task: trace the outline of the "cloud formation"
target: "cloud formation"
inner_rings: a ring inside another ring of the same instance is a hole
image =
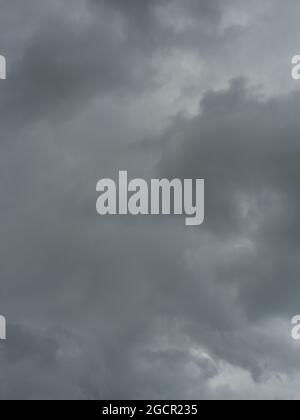
[[[8,318],[8,341],[0,344],[0,359],[3,372],[0,388],[0,399],[192,398],[196,399],[299,398],[300,369],[298,344],[290,338],[290,317],[299,312],[298,272],[299,154],[298,140],[300,96],[296,84],[290,81],[290,57],[297,52],[299,3],[291,0],[288,7],[277,0],[254,1],[158,0],[145,1],[101,0],[40,2],[12,0],[3,4],[0,18],[1,50],[8,60],[8,80],[0,84],[1,136],[0,143],[1,193],[0,246],[0,312]],[[99,218],[95,210],[97,181],[102,177],[116,177],[119,170],[128,170],[131,177],[188,177],[206,179],[206,223],[200,228],[187,229],[177,218]]]

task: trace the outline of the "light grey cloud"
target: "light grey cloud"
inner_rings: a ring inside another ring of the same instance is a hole
[[[296,47],[294,23],[299,15],[299,2],[291,1],[288,8],[277,0],[258,2],[174,0],[134,1],[103,0],[38,2],[13,0],[2,4],[0,20],[1,48],[8,58],[8,80],[0,85],[1,134],[0,149],[1,201],[0,238],[0,310],[9,320],[7,342],[1,343],[0,356],[3,373],[0,388],[0,399],[66,398],[77,399],[120,398],[228,398],[299,398],[299,371],[298,344],[291,341],[289,320],[298,310],[298,175],[299,148],[297,143],[299,96],[295,85],[289,82],[289,57]],[[120,169],[127,169],[131,176],[205,177],[206,181],[206,223],[199,229],[186,229],[177,218],[98,218],[95,209],[97,181],[102,177],[115,177]],[[276,51],[268,46],[270,39],[277,45]]]

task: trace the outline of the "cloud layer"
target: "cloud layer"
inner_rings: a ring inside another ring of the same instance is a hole
[[[279,1],[191,0],[120,1],[116,0],[56,0],[50,3],[13,0],[2,5],[0,21],[0,53],[6,55],[8,63],[8,79],[0,85],[1,134],[0,141],[1,201],[0,238],[0,312],[8,319],[8,340],[0,344],[1,376],[0,399],[54,399],[191,398],[196,399],[299,398],[300,371],[299,346],[290,336],[290,318],[299,312],[298,214],[300,209],[298,185],[300,149],[298,144],[300,93],[290,76],[290,57],[297,52],[299,2],[290,0],[288,7]],[[200,228],[188,229],[177,218],[100,218],[95,211],[97,181],[103,177],[116,177],[118,170],[128,170],[131,177],[189,177],[206,178],[206,223]]]

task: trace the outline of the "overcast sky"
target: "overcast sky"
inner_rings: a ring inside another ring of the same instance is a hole
[[[8,341],[0,343],[0,399],[246,399],[300,399],[300,342],[292,341],[290,319],[300,312],[300,220],[300,117],[300,84],[291,79],[291,56],[300,53],[299,0],[75,0],[0,0],[0,52],[7,58],[7,81],[0,81],[0,312],[8,321]],[[99,178],[116,177],[119,170],[127,170],[130,177],[206,178],[206,221],[201,227],[185,227],[183,219],[168,217],[100,217],[96,212],[96,185]]]

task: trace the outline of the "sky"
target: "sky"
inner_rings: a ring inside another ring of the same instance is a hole
[[[300,96],[299,83],[291,79],[291,57],[300,53],[300,1],[258,0],[56,0],[49,2],[37,0],[0,0],[0,53],[7,58],[7,80],[0,82],[0,313],[7,318],[7,340],[0,343],[0,399],[300,399],[300,343],[291,338],[291,318],[300,312],[299,256],[300,250],[300,165]],[[206,215],[203,226],[185,227],[183,218],[163,217],[98,216],[96,212],[96,184],[100,178],[117,178],[119,170],[127,170],[131,178],[205,178]]]

